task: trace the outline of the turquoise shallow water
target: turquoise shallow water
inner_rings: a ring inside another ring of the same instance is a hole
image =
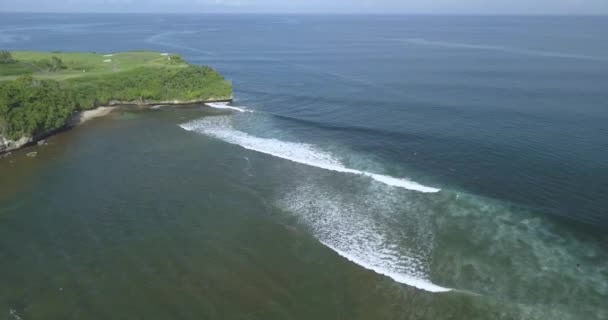
[[[1,15],[0,45],[12,49],[111,51],[142,48],[179,52],[192,62],[214,65],[235,83],[236,109],[193,108],[119,112],[57,136],[31,160],[22,151],[0,161],[0,314],[7,319],[91,318],[330,319],[600,319],[608,317],[608,257],[604,193],[607,178],[606,85],[608,51],[601,32],[608,22],[605,18],[481,17],[375,17],[135,15],[23,15]]]

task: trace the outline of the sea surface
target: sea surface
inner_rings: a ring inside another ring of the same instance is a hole
[[[608,17],[244,15],[25,14],[1,13],[0,18],[0,49],[114,52],[140,48],[179,53],[192,63],[212,65],[234,83],[234,104],[117,112],[51,138],[48,145],[15,152],[0,162],[0,319],[586,319],[608,319]],[[25,157],[28,151],[38,151],[38,158]]]

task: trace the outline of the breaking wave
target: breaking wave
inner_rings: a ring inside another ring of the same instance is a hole
[[[254,112],[251,110],[249,110],[242,107],[231,106],[227,103],[219,102],[215,102],[217,103],[206,103],[207,106],[218,109],[227,109],[234,110],[240,112]]]
[[[307,182],[298,185],[293,188],[286,188],[276,200],[276,206],[296,216],[322,244],[348,260],[364,268],[386,276],[397,282],[431,292],[444,292],[452,290],[432,283],[428,276],[434,240],[433,226],[427,212],[410,208],[409,197],[403,197],[403,189],[427,193],[438,192],[440,189],[422,185],[407,179],[363,171],[347,167],[332,154],[310,144],[284,141],[273,138],[263,138],[235,129],[232,124],[233,116],[210,116],[179,125],[184,129],[210,136],[241,147],[306,165],[336,172],[348,173],[373,179],[382,184],[360,184],[355,180],[347,181],[355,187],[350,193],[343,193],[342,186],[330,186],[318,180],[323,176],[310,176]],[[217,107],[226,108],[226,104],[221,104]]]
[[[289,142],[271,138],[260,138],[232,128],[230,117],[206,117],[201,119],[196,120],[180,125],[183,129],[190,131],[194,131],[217,138],[229,143],[238,145],[244,148],[271,155],[280,158],[315,167],[333,171],[353,174],[368,177],[379,182],[392,186],[427,193],[434,193],[440,191],[440,189],[423,185],[407,179],[363,171],[346,167],[335,157],[331,154],[320,149],[310,144],[302,143]]]
[[[300,221],[311,229],[311,233],[323,244],[350,261],[367,269],[386,276],[397,282],[431,292],[444,292],[452,290],[432,283],[428,278],[430,258],[432,254],[434,239],[433,227],[427,213],[409,207],[406,199],[388,191],[371,187],[357,189],[353,194],[346,194],[339,188],[333,188],[322,183],[302,184],[287,193],[277,201],[279,207],[295,215]]]

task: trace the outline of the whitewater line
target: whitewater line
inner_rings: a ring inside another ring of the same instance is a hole
[[[409,214],[408,222],[417,226],[409,230],[408,237],[413,237],[418,240],[406,248],[400,247],[402,233],[398,222],[386,226],[383,219],[373,214],[379,211],[386,212],[390,215],[403,208],[400,201],[389,195],[376,192],[376,189],[363,186],[363,192],[353,196],[333,193],[340,190],[328,187],[321,182],[321,185],[314,183],[301,185],[284,194],[277,201],[275,205],[297,217],[298,221],[308,226],[309,232],[323,245],[341,257],[365,269],[390,278],[397,282],[430,292],[445,292],[453,290],[432,283],[428,275],[428,263],[432,250],[432,232],[425,226],[431,221],[426,214]]]
[[[230,106],[229,107],[228,103],[222,102],[218,102],[214,103],[208,103],[204,104],[212,108],[221,109],[227,109],[234,110],[240,112],[248,112],[252,113],[255,111],[245,109],[240,107]]]
[[[385,184],[392,186],[425,193],[435,193],[440,191],[440,189],[426,186],[404,178],[398,178],[386,175],[378,174],[345,167],[341,162],[330,154],[320,150],[309,144],[301,143],[287,142],[276,139],[261,138],[233,129],[230,124],[230,120],[225,117],[205,117],[179,126],[188,131],[194,131],[211,136],[232,144],[238,145],[246,149],[263,153],[294,162],[331,171],[354,174],[368,177]]]
[[[369,177],[375,180],[391,186],[400,187],[405,189],[427,193],[435,193],[440,191],[440,189],[426,186],[420,184],[412,181],[401,178],[397,178],[385,175],[377,174],[358,170],[344,167],[339,165],[309,162],[283,154],[268,151],[258,148],[242,145],[234,142],[243,148],[267,154],[290,161],[315,167],[331,171],[360,175]],[[272,141],[276,139],[268,139]]]
[[[328,244],[323,241],[319,240],[321,243],[337,253],[337,254],[350,261],[369,270],[370,270],[388,277],[397,282],[411,286],[423,290],[436,293],[447,292],[452,291],[452,289],[439,286],[428,281],[406,274],[396,273],[371,265],[360,259]]]

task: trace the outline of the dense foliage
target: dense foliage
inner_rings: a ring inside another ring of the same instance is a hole
[[[30,136],[62,127],[75,111],[106,105],[111,101],[137,101],[188,100],[230,97],[232,92],[231,84],[218,73],[207,66],[188,66],[181,68],[141,68],[99,76],[88,76],[61,81],[51,80],[39,80],[27,75],[14,80],[0,81],[0,135],[14,139],[23,136]]]
[[[14,81],[8,81],[0,82],[0,135],[15,138],[26,135],[29,136],[43,130],[58,128],[62,126],[67,120],[70,114],[75,110],[70,100],[70,94],[68,90],[64,90],[58,82],[54,81],[41,81],[35,80],[30,76],[25,76]]]
[[[10,64],[15,62],[15,60],[13,59],[12,55],[9,51],[5,50],[0,50],[0,64]]]
[[[48,59],[44,59],[40,61],[37,62],[37,65],[51,72],[54,72],[64,68],[66,68],[63,64],[62,60],[54,56],[52,56],[50,60]]]

